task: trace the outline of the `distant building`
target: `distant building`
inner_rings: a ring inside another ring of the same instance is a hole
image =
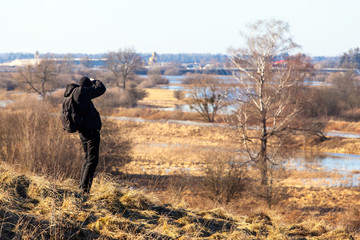
[[[150,65],[154,65],[158,63],[158,59],[156,51],[155,53],[154,51],[151,57],[149,57],[149,61],[148,64]]]
[[[37,50],[34,54],[34,59],[39,59],[39,52]]]
[[[39,53],[37,50],[34,54],[34,57],[35,63],[39,64]]]

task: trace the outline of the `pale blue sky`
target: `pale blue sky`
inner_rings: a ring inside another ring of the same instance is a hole
[[[224,0],[220,1],[208,0],[1,0],[0,7],[0,52],[33,52],[37,50],[41,53],[49,52],[58,53],[102,53],[126,47],[134,47],[137,52],[148,53],[155,51],[159,53],[225,53],[229,47],[244,47],[239,31],[246,30],[246,24],[261,19],[268,19],[275,18],[290,23],[290,32],[296,43],[302,46],[302,51],[312,56],[338,56],[352,48],[360,47],[360,0]]]

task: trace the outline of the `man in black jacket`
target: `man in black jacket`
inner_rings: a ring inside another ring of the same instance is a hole
[[[88,77],[82,77],[79,82],[79,85],[73,84],[69,84],[66,89],[64,96],[67,97],[73,92],[73,98],[77,104],[76,108],[77,112],[84,118],[83,124],[79,130],[79,134],[85,155],[84,163],[82,165],[80,181],[80,189],[85,193],[89,193],[90,191],[95,171],[98,164],[99,156],[100,134],[102,124],[99,114],[91,100],[105,93],[106,89],[103,83],[99,80],[95,80],[91,81]]]

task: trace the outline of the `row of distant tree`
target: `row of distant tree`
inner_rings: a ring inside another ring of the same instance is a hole
[[[355,68],[360,69],[360,49],[359,47],[357,48],[351,49],[346,53],[343,54],[340,60],[340,63],[342,66],[351,67]]]
[[[184,53],[174,54],[168,53],[166,54],[158,54],[158,60],[161,62],[195,63],[193,62],[204,63],[225,63],[228,59],[228,55],[224,54],[213,54],[207,53],[203,54],[197,53]],[[325,64],[325,67],[338,67],[346,65],[348,66],[351,65],[356,68],[360,70],[360,48],[358,47],[345,52],[342,56],[331,57],[319,56],[312,57],[312,61],[315,63],[321,62]],[[0,63],[8,62],[12,61],[16,59],[30,59],[34,58],[34,53],[0,53]],[[93,54],[75,53],[70,54],[49,54],[53,56],[53,57],[62,59],[67,56],[71,56],[72,58],[85,59],[100,59],[106,57],[106,53]],[[147,62],[149,58],[152,54],[148,53],[138,53],[143,61]],[[47,55],[50,53],[40,54],[40,57]]]
[[[158,60],[161,62],[168,62],[191,63],[197,62],[201,63],[222,62],[225,62],[228,56],[224,54],[217,54],[203,53],[205,54],[197,53],[188,53],[172,54],[168,54],[158,54]],[[70,56],[73,58],[86,59],[84,58],[91,59],[100,59],[106,57],[106,53],[92,54],[75,53],[65,54],[40,53],[40,57],[47,55],[50,55],[56,58],[62,59],[65,57]],[[8,62],[12,61],[16,59],[30,59],[34,58],[34,53],[0,53],[0,63]],[[139,53],[139,55],[143,61],[147,62],[149,58],[152,54],[148,53]]]

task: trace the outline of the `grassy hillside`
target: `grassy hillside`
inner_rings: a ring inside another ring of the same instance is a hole
[[[18,173],[12,166],[0,164],[0,214],[1,220],[0,239],[351,239],[350,235],[341,229],[331,229],[323,222],[313,222],[309,221],[294,225],[285,224],[280,217],[274,214],[268,215],[262,212],[255,213],[250,216],[234,216],[222,209],[216,209],[208,211],[197,211],[163,203],[144,190],[132,189],[114,178],[104,175],[98,176],[95,180],[91,195],[87,197],[82,196],[77,188],[75,181],[70,179],[61,180],[53,180],[32,174]]]

